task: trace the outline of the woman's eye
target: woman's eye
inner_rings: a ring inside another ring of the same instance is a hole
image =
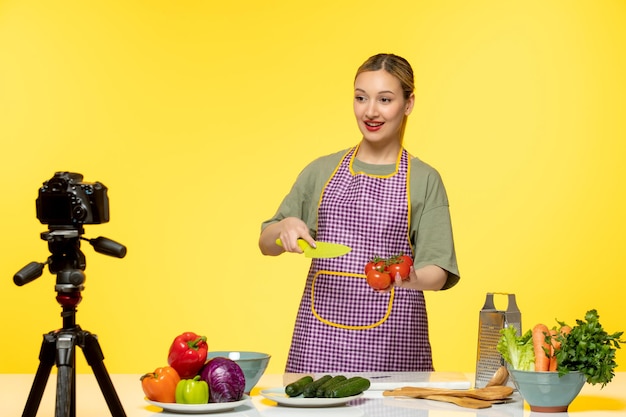
[[[363,102],[367,100],[366,99],[364,96],[355,96],[355,101],[359,102]]]
[[[383,103],[387,104],[391,102],[392,100],[389,98],[385,97],[381,97],[380,100]]]

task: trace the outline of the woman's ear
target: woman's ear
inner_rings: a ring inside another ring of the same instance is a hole
[[[406,100],[405,106],[405,110],[404,114],[407,116],[410,115],[414,106],[415,100],[415,96],[413,92],[410,97]]]

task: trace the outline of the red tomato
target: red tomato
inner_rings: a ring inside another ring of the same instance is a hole
[[[368,285],[374,289],[378,290],[382,290],[386,289],[390,286],[392,281],[391,277],[388,273],[379,271],[375,269],[371,269],[367,274],[367,281]]]
[[[411,257],[407,255],[403,255],[399,256],[399,259],[403,261],[403,263],[404,263],[408,264],[409,268],[413,265],[413,261]]]
[[[401,279],[408,279],[410,272],[410,265],[406,262],[400,262],[398,263],[394,263],[388,266],[387,270],[393,280],[395,280],[396,274],[400,274]]]
[[[384,260],[380,260],[374,259],[366,264],[365,268],[365,272],[366,276],[367,274],[370,270],[376,270],[380,272],[384,272],[386,265]]]

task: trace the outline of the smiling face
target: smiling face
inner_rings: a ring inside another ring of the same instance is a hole
[[[354,101],[354,111],[360,131],[363,135],[363,139],[373,144],[383,145],[392,144],[400,144],[402,140],[402,130],[405,117],[411,113],[414,102],[413,93],[406,99],[399,79],[382,69],[374,71],[365,71],[358,74],[355,80]]]

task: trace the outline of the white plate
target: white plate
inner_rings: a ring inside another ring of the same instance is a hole
[[[240,405],[244,404],[250,397],[246,395],[243,395],[242,400],[231,402],[218,403],[196,404],[163,403],[150,400],[146,398],[145,399],[148,403],[161,408],[165,411],[176,413],[189,414],[197,414],[219,412],[231,410]]]
[[[305,407],[309,408],[320,407],[328,407],[332,406],[343,405],[362,396],[362,393],[354,396],[339,398],[306,398],[302,396],[290,397],[285,393],[284,387],[276,388],[261,390],[260,393],[265,398],[276,402],[280,405],[292,407]]]

